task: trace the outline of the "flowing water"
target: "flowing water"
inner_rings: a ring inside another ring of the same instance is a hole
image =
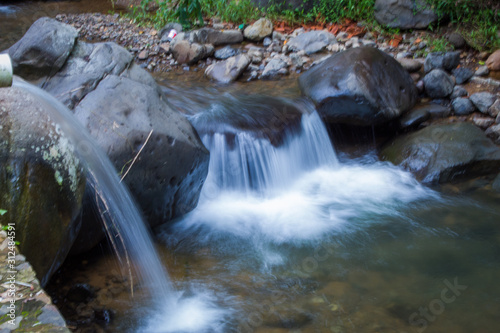
[[[279,145],[273,145],[252,128],[233,128],[226,123],[214,128],[213,122],[221,119],[220,114],[235,120],[242,113],[251,118],[251,109],[265,109],[265,103],[276,103],[275,98],[260,98],[249,107],[248,94],[253,96],[251,83],[243,89],[195,86],[190,90],[177,83],[164,89],[169,101],[192,120],[211,153],[209,173],[197,208],[174,224],[156,229],[158,250],[177,290],[182,290],[185,296],[195,295],[189,305],[199,309],[182,316],[168,312],[158,315],[176,332],[444,332],[470,333],[497,332],[500,309],[500,211],[499,196],[488,188],[487,181],[479,180],[460,185],[432,189],[420,184],[408,173],[392,165],[378,161],[374,153],[366,153],[356,158],[334,150],[325,128],[314,110],[299,100],[281,99],[302,108],[300,127],[292,131],[285,131]],[[68,283],[85,282],[100,288],[99,295],[113,295],[100,304],[118,311],[114,322],[104,328],[109,332],[168,332],[150,312],[146,302],[139,304],[124,290],[115,292],[109,282],[114,273],[110,273],[110,257],[104,256],[83,267],[79,261],[67,277]],[[257,124],[256,119],[247,119],[248,123]],[[215,321],[205,322],[207,315]]]
[[[119,251],[126,251],[130,256],[130,267],[124,259],[121,263],[124,272],[128,269],[134,269],[134,275],[139,278],[139,295],[143,295],[142,306],[148,308],[147,316],[150,318],[143,332],[154,332],[153,328],[161,328],[160,332],[197,331],[200,326],[205,327],[216,324],[220,325],[220,311],[214,308],[203,294],[186,296],[174,289],[167,272],[156,251],[152,240],[134,201],[125,186],[121,183],[116,171],[106,154],[100,149],[84,128],[76,119],[69,110],[56,99],[44,91],[15,77],[13,87],[26,91],[36,98],[48,113],[50,118],[57,126],[62,136],[66,137],[85,168],[87,172],[88,182],[95,190],[99,199],[102,208],[101,216],[105,219],[109,237],[113,239],[119,239],[118,244]],[[192,322],[177,319],[195,315],[198,321]],[[140,297],[136,303],[141,304]]]

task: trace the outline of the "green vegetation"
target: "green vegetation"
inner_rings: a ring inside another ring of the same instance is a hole
[[[358,21],[363,21],[371,27],[392,35],[394,31],[382,28],[374,21],[373,9],[376,0],[321,0],[311,1],[305,0],[302,6],[295,8],[287,8],[281,0],[277,0],[267,8],[256,8],[252,0],[158,0],[142,0],[140,6],[133,8],[128,15],[138,23],[143,24],[152,24],[159,28],[168,22],[175,21],[180,22],[185,28],[203,25],[203,17],[209,18],[217,17],[223,21],[233,22],[237,24],[248,23],[262,16],[266,16],[273,20],[282,20],[291,25],[318,22],[341,22],[346,19]],[[500,27],[500,3],[496,0],[426,0],[438,14],[439,20],[435,26],[430,26],[433,30],[446,23],[456,24],[459,30],[470,45],[479,50],[500,48],[500,40],[497,35]],[[447,45],[441,41],[433,42],[436,49],[446,49]]]
[[[0,216],[2,216],[7,213],[7,210],[1,209],[0,210]]]

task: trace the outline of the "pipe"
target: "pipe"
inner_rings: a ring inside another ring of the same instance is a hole
[[[12,84],[13,74],[13,70],[11,60],[9,55],[7,54],[0,54],[0,88],[3,87],[10,87]]]

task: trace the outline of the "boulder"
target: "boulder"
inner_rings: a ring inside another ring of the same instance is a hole
[[[238,55],[221,62],[216,63],[211,65],[206,69],[205,74],[207,76],[211,79],[217,82],[226,84],[235,81],[243,73],[250,63],[250,59],[245,55]]]
[[[441,69],[450,72],[456,68],[460,63],[460,52],[457,51],[453,52],[437,52],[429,53],[426,58],[424,64],[424,69],[427,74],[434,69]]]
[[[413,129],[417,128],[420,124],[430,119],[431,116],[428,110],[420,108],[421,109],[413,109],[402,117],[401,117],[399,121],[401,130],[402,129]]]
[[[209,28],[203,28],[185,33],[181,33],[177,35],[174,40],[185,40],[191,43],[204,44],[211,44],[214,46],[229,44],[241,43],[243,40],[243,34],[238,30],[226,30],[222,31]]]
[[[434,69],[423,78],[425,91],[428,96],[432,98],[444,98],[449,96],[453,92],[454,82],[453,78],[441,69]]]
[[[86,95],[75,108],[75,115],[84,125],[103,150],[107,152],[110,159],[118,171],[124,172],[138,153],[143,148],[129,173],[124,180],[141,207],[143,212],[149,223],[153,227],[185,214],[196,206],[201,188],[207,173],[209,155],[189,122],[180,114],[171,110],[166,104],[158,87],[144,84],[123,76],[109,75],[99,83],[95,90]],[[151,138],[144,144],[150,132]]]
[[[175,38],[171,45],[170,49],[174,57],[178,63],[183,64],[195,64],[200,60],[208,57],[212,55],[214,51],[214,47],[210,44],[204,44],[192,43],[186,40],[182,40]]]
[[[491,126],[485,131],[485,133],[486,135],[491,138],[496,142],[494,143],[500,144],[500,124],[496,124]]]
[[[13,223],[20,249],[34,268],[42,285],[45,285],[64,261],[80,229],[80,215],[86,180],[80,162],[74,153],[74,148],[59,127],[51,118],[49,109],[33,95],[18,88],[1,88],[0,93],[0,156],[2,163],[0,163],[0,207],[8,211],[2,218],[2,224]]]
[[[476,109],[472,102],[467,98],[464,98],[460,97],[458,98],[457,98],[452,101],[452,105],[455,115],[463,116],[464,115],[468,115],[474,112]]]
[[[292,38],[288,41],[287,46],[289,51],[294,52],[305,51],[305,53],[309,55],[318,52],[322,50],[327,46],[332,43],[336,43],[336,39],[334,35],[326,31],[315,31],[311,31],[300,34],[296,37]]]
[[[445,183],[457,179],[465,179],[487,174],[498,173],[500,166],[500,150],[484,133],[481,129],[469,123],[453,123],[455,124],[433,125],[413,133],[398,137],[382,149],[381,156],[383,160],[387,160],[415,174],[418,179],[427,183]]]
[[[417,99],[417,90],[408,72],[393,58],[387,54],[373,47],[359,47],[335,54],[306,72],[299,79],[299,86],[303,93],[314,101],[321,116],[330,122],[367,126],[385,123],[398,117],[413,107]]]
[[[436,21],[438,17],[431,7],[425,0],[375,0],[374,15],[376,20],[381,24],[391,28],[410,29],[425,29],[432,23]]]
[[[500,49],[498,50],[497,50],[492,54],[490,55],[486,61],[486,66],[487,66],[489,70],[496,71],[500,71]]]
[[[288,70],[287,69],[288,65],[283,59],[279,58],[273,58],[267,64],[263,70],[261,78],[264,79],[272,79],[276,78],[280,75],[284,74],[288,74]]]
[[[490,107],[494,104],[496,100],[496,96],[488,92],[479,92],[471,95],[470,98],[472,102],[482,113],[486,113],[487,114]]]
[[[250,40],[258,42],[271,35],[273,31],[273,25],[270,20],[265,18],[261,18],[251,25],[245,28],[244,33],[244,37]]]
[[[35,22],[21,39],[8,49],[8,53],[12,60],[14,73],[26,79],[35,80],[47,76],[54,75],[65,63],[70,54],[73,49],[78,33],[76,29],[68,25],[59,22],[51,18],[43,17]]]
[[[466,46],[466,42],[464,38],[460,33],[456,32],[452,32],[447,38],[451,45],[456,49],[460,49]]]

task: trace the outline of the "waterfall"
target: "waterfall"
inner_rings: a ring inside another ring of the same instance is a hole
[[[13,86],[29,93],[35,97],[49,113],[50,120],[59,125],[63,133],[73,145],[76,154],[86,169],[89,183],[94,187],[107,211],[104,217],[105,223],[109,224],[108,229],[118,232],[134,264],[137,275],[149,293],[154,313],[150,314],[151,320],[143,332],[199,332],[213,322],[220,326],[221,312],[212,305],[205,295],[195,295],[188,298],[182,298],[182,292],[175,290],[167,272],[161,262],[147,228],[131,195],[125,186],[121,183],[116,170],[107,156],[68,109],[63,104],[46,92],[15,77]]]

